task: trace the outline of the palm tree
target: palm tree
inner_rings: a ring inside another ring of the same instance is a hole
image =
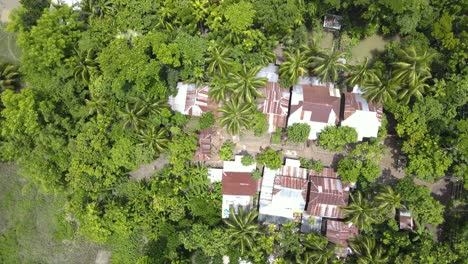
[[[407,87],[402,88],[398,90],[398,99],[400,99],[404,104],[408,104],[412,97],[414,97],[418,100],[422,99],[425,92],[429,87],[429,86],[425,81],[430,78],[428,77],[430,76],[424,76],[426,77],[417,78],[414,82],[410,83]]]
[[[124,126],[136,129],[140,128],[143,123],[144,123],[144,119],[143,117],[144,113],[142,110],[142,108],[138,103],[131,106],[128,102],[124,109],[119,112],[121,118]]]
[[[404,206],[402,203],[402,199],[400,194],[394,191],[392,187],[388,185],[384,186],[381,191],[376,195],[375,200],[378,205],[378,209],[388,211],[392,218],[395,216],[396,212],[397,209],[404,208]]]
[[[210,99],[216,102],[217,103],[224,102],[227,98],[231,91],[231,90],[228,86],[229,80],[220,76],[214,76],[211,80],[210,85],[210,89],[208,93],[210,97]]]
[[[152,127],[148,129],[141,129],[138,134],[138,138],[141,142],[138,144],[151,149],[156,153],[160,153],[167,148],[169,142],[168,135],[168,131],[164,128],[160,128]]]
[[[251,123],[253,108],[251,104],[246,103],[242,103],[237,100],[226,101],[223,107],[217,111],[224,113],[220,119],[220,124],[224,127],[226,127],[227,132],[233,135],[238,134],[243,127],[248,128],[250,127]]]
[[[92,97],[92,99],[91,100],[85,99],[85,102],[87,106],[89,115],[97,114],[98,115],[102,115],[105,111],[107,108],[106,109],[107,100],[106,100],[101,97]]]
[[[375,70],[370,67],[368,57],[366,57],[363,63],[359,65],[353,66],[350,67],[350,74],[346,81],[351,88],[357,85],[358,85],[362,86],[364,83],[374,79],[378,78],[376,75]]]
[[[352,250],[358,255],[358,264],[381,264],[388,263],[389,257],[385,255],[383,250],[380,245],[376,245],[376,241],[372,238],[365,236],[361,236],[349,242]]]
[[[261,67],[255,67],[249,70],[248,71],[244,63],[239,73],[230,73],[229,75],[232,82],[227,86],[232,89],[233,93],[239,101],[241,99],[245,102],[251,103],[256,97],[260,97],[264,96],[256,89],[260,88],[265,87],[266,83],[268,79],[266,78],[260,78],[255,75],[260,71]]]
[[[98,63],[96,59],[95,53],[93,49],[89,49],[86,51],[77,51],[77,60],[74,67],[74,75],[75,79],[80,80],[86,85],[88,85],[91,79],[95,74],[99,72]]]
[[[171,22],[171,18],[173,17],[174,13],[173,9],[163,5],[159,8],[158,12],[159,11],[158,21],[156,25],[156,27],[162,28],[169,31],[172,31],[174,28]]]
[[[397,92],[400,88],[400,82],[393,78],[388,75],[382,76],[381,71],[376,71],[376,78],[367,81],[362,85],[361,89],[364,93],[364,98],[375,103],[379,104],[383,104],[386,102],[392,101],[396,96]]]
[[[357,195],[351,195],[351,199],[352,201],[350,205],[346,207],[342,208],[344,212],[344,217],[349,218],[348,222],[355,224],[362,229],[368,229],[372,224],[376,222],[376,208],[371,205],[368,201],[364,199],[361,192],[357,192]]]
[[[431,76],[430,71],[430,64],[435,54],[426,50],[421,54],[416,51],[415,47],[412,46],[398,51],[398,55],[402,61],[392,63],[394,70],[393,72],[394,78],[402,82],[405,82],[410,85],[414,85],[420,77]]]
[[[142,108],[137,112],[143,112],[141,113],[156,115],[160,115],[162,110],[167,108],[169,107],[165,98],[162,97],[158,98],[151,94],[146,93],[141,97],[133,100]]]
[[[112,15],[114,12],[114,8],[111,1],[107,0],[84,0],[84,1],[80,3],[82,12],[90,16],[90,17],[94,17],[101,18],[108,15]]]
[[[321,52],[316,55],[311,57],[311,66],[313,67],[313,71],[320,79],[322,83],[329,82],[336,82],[338,79],[340,71],[345,71],[347,68],[347,66],[339,61],[340,58],[344,57],[345,52],[338,52],[333,49],[329,53]]]
[[[280,66],[279,71],[281,78],[289,80],[294,85],[300,77],[304,76],[307,72],[307,68],[308,60],[305,52],[302,52],[298,49],[296,49],[292,52],[285,52],[284,54],[286,61]]]
[[[2,64],[4,65],[0,65],[0,91],[3,91],[7,89],[15,90],[19,88],[20,82],[20,75],[18,71],[18,67],[14,65],[10,64]]]
[[[215,47],[211,47],[209,50],[209,55],[207,59],[206,57],[206,61],[208,64],[208,71],[211,75],[212,74],[216,73],[222,76],[224,76],[229,70],[233,63],[233,60],[229,57],[230,51],[231,53],[230,49],[226,47],[222,48]]]
[[[258,215],[258,211],[250,210],[245,211],[241,206],[237,209],[238,211],[237,216],[232,206],[230,209],[230,216],[228,220],[224,220],[224,222],[227,226],[227,231],[230,236],[233,246],[239,246],[241,255],[243,255],[247,248],[252,249],[256,237],[259,233],[259,226],[255,221]]]
[[[313,261],[309,263],[322,264],[327,264],[333,262],[334,259],[336,259],[334,246],[329,246],[326,238],[316,235],[310,234],[307,238],[303,243],[304,246],[311,251],[307,251],[306,254],[308,259]]]

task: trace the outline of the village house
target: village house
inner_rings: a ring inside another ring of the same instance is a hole
[[[336,89],[333,84],[329,83],[325,84],[320,83],[317,78],[311,78],[301,78],[299,84],[295,85],[292,90],[290,112],[288,123],[288,127],[296,123],[303,123],[308,124],[311,128],[309,136],[309,140],[316,140],[319,134],[325,127],[338,124],[341,106],[341,95],[339,89]]]
[[[169,96],[168,103],[173,111],[179,112],[185,115],[196,116],[200,116],[204,113],[208,112],[212,112],[216,113],[217,106],[215,102],[211,101],[208,94],[210,87],[206,86],[198,87],[194,84],[179,82],[177,85],[177,91],[178,91],[176,96]]]
[[[349,198],[350,184],[342,182],[332,168],[324,168],[323,172],[320,174],[312,170],[310,174],[310,196],[307,208],[307,213],[311,216],[333,219],[343,219],[343,210],[340,208],[348,205]]]
[[[414,222],[410,211],[402,209],[399,212],[399,226],[401,230],[413,230],[414,228]]]
[[[241,161],[242,157],[241,155],[236,155],[234,161],[223,161],[222,182],[222,193],[223,197],[222,206],[222,218],[228,218],[230,209],[232,207],[237,211],[237,207],[249,208],[253,206],[255,197],[257,196],[259,189],[259,181],[252,178],[252,173],[256,168],[256,164],[254,164],[247,166],[242,165]]]
[[[279,170],[272,170],[265,167],[263,175],[259,205],[259,221],[276,224],[282,224],[293,221],[300,222],[302,214],[305,209],[308,190],[308,177],[306,169],[300,167],[300,160],[286,159],[285,164]]]
[[[335,254],[339,257],[345,258],[351,251],[348,247],[348,240],[356,237],[359,235],[357,226],[350,223],[346,223],[339,221],[328,219],[330,220],[326,220],[326,229],[325,234],[328,240],[338,246],[335,249]]]
[[[285,89],[281,88],[278,81],[279,77],[277,72],[279,67],[272,64],[270,64],[266,67],[261,69],[257,76],[269,79],[265,87],[258,90],[265,96],[257,99],[258,103],[257,109],[266,115],[267,119],[269,123],[269,127],[268,132],[271,133],[275,131],[277,127],[282,128],[286,127],[287,123],[289,103],[290,97],[290,93],[289,89]]]
[[[357,90],[358,92],[349,93],[345,93],[344,115],[340,126],[348,126],[353,128],[357,131],[358,135],[358,141],[362,141],[364,137],[365,138],[378,137],[378,132],[382,122],[382,116],[383,110],[381,106],[372,103],[363,98],[361,93]]]

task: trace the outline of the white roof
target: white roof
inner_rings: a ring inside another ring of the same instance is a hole
[[[223,169],[217,168],[208,168],[208,178],[209,178],[211,183],[217,182],[221,182],[222,181]]]
[[[233,207],[236,213],[239,207],[247,208],[251,206],[253,201],[253,197],[252,196],[240,195],[223,195],[222,206],[222,218],[229,218],[230,210],[231,207]]]
[[[360,93],[355,93],[354,95],[358,103],[362,106],[362,110],[357,110],[349,117],[342,121],[341,126],[347,126],[355,128],[358,134],[358,141],[362,141],[364,137],[370,138],[371,137],[377,137],[379,129],[381,125],[381,121],[378,117],[378,113],[374,111],[370,111],[369,105],[366,99],[363,98]]]
[[[236,155],[234,161],[224,161],[223,166],[224,173],[225,172],[246,172],[250,173],[256,169],[256,163],[252,164],[253,165],[246,166],[242,165],[241,160],[243,156],[241,155]]]

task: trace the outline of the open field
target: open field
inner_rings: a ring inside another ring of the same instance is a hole
[[[63,206],[64,198],[57,196],[40,194],[36,187],[17,174],[17,166],[10,164],[0,163],[0,263],[81,263],[94,263],[100,246],[86,241],[82,238],[75,236],[72,225],[64,220]]]

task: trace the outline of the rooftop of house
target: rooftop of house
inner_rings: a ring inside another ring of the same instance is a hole
[[[289,105],[290,93],[289,89],[282,89],[278,82],[278,76],[277,71],[278,67],[271,64],[269,66],[264,68],[258,73],[257,77],[264,77],[269,79],[265,87],[258,90],[265,96],[257,99],[258,103],[257,109],[266,115],[269,123],[269,131],[270,133],[275,131],[277,127],[286,127]]]
[[[346,93],[345,96],[344,114],[344,118],[341,125],[345,126],[349,126],[355,128],[358,134],[358,140],[361,141],[365,137],[377,137],[378,133],[381,123],[383,112],[383,108],[364,99],[360,93]]]
[[[179,82],[177,85],[178,92],[176,96],[169,96],[168,102],[172,109],[186,115],[195,116],[199,116],[206,112],[215,112],[217,107],[216,103],[209,100],[209,96],[208,93],[210,89],[208,86],[198,87],[194,84]]]
[[[325,15],[324,20],[323,27],[328,29],[339,30],[341,29],[341,22],[343,18],[341,16],[333,15],[332,15],[328,14],[330,15]]]
[[[347,255],[348,239],[356,238],[359,234],[357,226],[351,223],[347,224],[343,222],[339,221],[331,220],[326,220],[326,236],[331,243],[342,246],[337,248],[336,252],[338,256],[342,257],[346,257]]]
[[[223,171],[223,169],[221,168],[208,168],[208,179],[209,179],[211,183],[220,182],[222,181]]]
[[[294,85],[291,98],[291,114],[297,111],[301,111],[301,120],[308,121],[325,123],[329,123],[331,113],[334,112],[335,116],[334,122],[338,124],[339,118],[341,98],[340,91],[329,84],[325,85],[321,84],[316,81],[312,81],[313,84],[302,83],[304,84]]]
[[[414,226],[414,223],[412,217],[411,212],[406,210],[400,210],[399,215],[399,221],[400,229],[407,230],[413,230]]]
[[[223,195],[242,195],[253,196],[257,193],[259,184],[258,185],[258,180],[256,180],[251,177],[252,173],[256,168],[256,164],[251,165],[247,166],[242,165],[241,161],[242,157],[241,155],[236,155],[234,161],[223,161],[222,191]]]
[[[331,218],[343,218],[343,212],[340,207],[348,205],[350,184],[349,183],[343,184],[336,174],[337,173],[331,173],[329,169],[324,170],[319,176],[316,172],[311,173],[310,182],[311,182],[310,189],[309,204],[308,202],[307,212],[312,216],[317,216]]]
[[[195,161],[199,161],[210,160],[212,155],[211,149],[212,145],[212,137],[215,132],[213,129],[208,128],[201,131],[198,137],[198,142],[199,148],[195,153],[194,159]]]
[[[300,216],[305,208],[307,196],[308,182],[306,169],[300,167],[300,161],[287,158],[284,166],[277,170],[272,170],[265,167],[262,182],[260,200],[259,219],[266,222],[278,224],[282,224],[296,219],[300,221]]]

